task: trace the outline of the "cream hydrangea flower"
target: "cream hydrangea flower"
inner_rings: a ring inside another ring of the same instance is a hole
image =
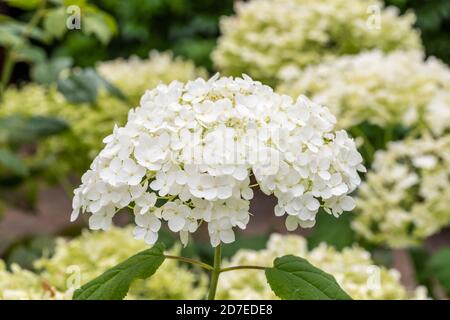
[[[357,214],[353,223],[353,227],[361,236],[374,243],[387,245],[393,247],[403,247],[417,244],[450,223],[450,135],[437,139],[426,137],[419,139],[394,142],[389,145],[387,150],[377,152],[372,170],[368,173],[367,178],[359,190],[357,201]]]
[[[135,241],[133,237],[133,231],[131,227],[121,228],[113,227],[106,232],[95,232],[84,230],[80,236],[68,241],[62,238],[57,239],[54,256],[42,258],[35,263],[36,268],[42,271],[40,276],[58,290],[65,292],[71,297],[78,280],[82,284],[86,283],[133,255],[149,247],[143,242]],[[139,280],[133,283],[126,299],[201,299],[206,295],[208,279],[206,275],[195,269],[190,270],[181,266],[178,261],[168,259],[161,266],[152,278],[144,280]],[[170,254],[179,254],[180,246],[176,245],[170,250]]]
[[[84,229],[82,235],[71,240],[61,238],[57,239],[54,255],[36,260],[35,267],[39,272],[32,272],[21,268],[17,265],[12,265],[12,270],[8,271],[3,261],[0,260],[0,300],[64,300],[71,299],[74,291],[77,287],[93,279],[133,255],[149,247],[144,243],[135,241],[132,235],[132,228],[112,228],[107,232],[92,232]],[[201,299],[207,294],[207,275],[198,270],[182,267],[176,260],[167,260],[150,279],[135,281],[125,299]],[[176,245],[169,252],[173,254],[179,254],[180,246]],[[174,274],[177,278],[174,283]]]
[[[300,68],[345,54],[353,54],[366,50],[378,48],[383,51],[388,52],[397,49],[421,48],[419,33],[413,29],[415,17],[411,12],[400,17],[397,9],[393,7],[385,8],[381,0],[353,0],[350,6],[347,0],[254,0],[247,2],[237,2],[235,9],[237,15],[221,19],[222,35],[219,39],[217,48],[212,55],[214,63],[219,70],[232,75],[238,75],[245,72],[257,79],[275,85],[279,71]]]
[[[424,54],[419,51],[399,51],[386,54],[376,50],[353,56],[346,56],[308,68],[285,77],[283,81],[277,89],[280,92],[289,94],[294,97],[302,93],[308,94],[313,101],[330,106],[331,110],[339,119],[338,126],[342,128],[348,128],[366,121],[383,127],[400,124],[406,127],[415,127],[421,129],[431,129],[436,135],[440,135],[450,127],[450,105],[448,95],[450,88],[450,69],[443,63],[432,57],[424,61]]]
[[[159,52],[154,50],[149,53],[149,59],[142,59],[136,56],[133,56],[127,59],[120,58],[115,60],[98,63],[97,70],[101,76],[119,88],[134,101],[138,102],[139,98],[146,89],[156,86],[161,82],[168,83],[176,79],[180,81],[186,81],[200,77],[205,77],[207,74],[206,70],[196,67],[192,61],[186,60],[179,57],[174,58],[172,52]]]
[[[427,299],[427,293],[425,288],[419,287],[413,292],[409,292],[400,284],[400,274],[397,270],[375,265],[371,258],[370,253],[359,247],[345,248],[340,252],[330,246],[322,244],[308,252],[306,239],[296,235],[285,235],[273,234],[270,238],[266,249],[258,251],[240,249],[230,260],[226,262],[225,266],[245,265],[253,265],[270,266],[276,257],[290,254],[303,257],[315,266],[334,276],[339,285],[354,299]],[[218,289],[218,298],[243,300],[250,299],[278,299],[266,282],[264,272],[256,270],[236,270],[232,272],[226,272],[221,275],[221,283]]]
[[[71,220],[76,220],[80,212],[90,212],[89,224],[92,229],[108,229],[114,216],[121,208],[133,207],[137,226],[135,235],[150,244],[154,244],[162,221],[166,221],[170,230],[180,233],[181,241],[186,245],[189,233],[195,232],[202,220],[207,223],[212,246],[234,241],[234,227],[245,229],[250,217],[249,200],[253,197],[252,186],[258,185],[265,194],[273,194],[279,200],[274,212],[279,216],[287,214],[286,225],[289,230],[313,226],[319,207],[323,206],[337,216],[344,210],[353,210],[354,200],[348,196],[361,182],[358,172],[365,170],[354,142],[345,131],[333,131],[335,119],[327,108],[314,103],[303,96],[294,101],[289,96],[276,94],[272,89],[244,75],[243,78],[221,77],[217,75],[206,81],[200,78],[185,84],[175,81],[168,85],[160,85],[144,94],[139,107],[130,111],[125,127],[116,127],[113,134],[104,139],[106,145],[83,176],[81,186],[75,190]],[[150,193],[156,193],[159,199],[167,202],[158,207]]]
[[[4,262],[0,259],[0,300],[61,300],[70,298],[70,296],[56,289],[38,275],[30,271],[26,270],[15,264],[11,265],[11,271],[7,270]]]

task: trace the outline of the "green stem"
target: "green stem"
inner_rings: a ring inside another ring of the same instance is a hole
[[[217,288],[219,278],[221,271],[221,244],[220,244],[215,248],[214,255],[214,260],[213,269],[211,273],[211,279],[209,292],[208,296],[208,300],[214,300]]]
[[[204,263],[200,261],[184,257],[169,255],[165,255],[164,254],[165,258],[177,260],[194,265],[196,265],[208,270],[213,271],[214,269],[211,265]]]
[[[265,270],[269,267],[257,266],[250,265],[246,266],[236,266],[224,268],[220,270],[221,274],[223,272],[233,271],[235,270],[248,269]]]

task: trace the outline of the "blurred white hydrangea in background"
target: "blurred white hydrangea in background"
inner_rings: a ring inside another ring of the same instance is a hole
[[[306,259],[315,266],[334,276],[339,285],[354,299],[427,299],[427,292],[425,288],[419,287],[413,292],[409,292],[400,284],[400,273],[396,270],[374,265],[369,252],[359,247],[345,248],[340,252],[324,243],[308,252],[307,241],[303,237],[295,235],[285,235],[273,234],[268,241],[267,249],[257,251],[240,249],[230,261],[226,262],[225,266],[246,265],[254,265],[271,266],[275,257],[291,254],[302,257]],[[278,299],[266,282],[264,272],[260,270],[236,270],[232,272],[226,272],[221,275],[221,281],[218,291],[218,298],[225,299]]]
[[[183,244],[187,243],[189,233],[195,232],[202,220],[207,223],[212,246],[233,242],[235,238],[233,228],[245,229],[250,217],[249,202],[253,195],[252,187],[258,186],[266,194],[273,194],[279,200],[274,212],[278,217],[287,214],[286,225],[289,230],[295,230],[298,226],[313,227],[320,205],[335,216],[354,208],[355,202],[349,195],[361,182],[358,171],[365,171],[361,156],[345,131],[333,131],[336,120],[327,108],[314,103],[301,95],[295,102],[289,96],[276,94],[271,88],[253,80],[245,75],[241,78],[223,77],[217,75],[206,81],[200,78],[185,84],[175,81],[168,85],[160,85],[144,94],[139,107],[130,111],[127,124],[120,128],[116,127],[113,134],[104,139],[106,145],[83,176],[81,186],[75,190],[71,220],[76,220],[80,212],[90,212],[89,224],[91,229],[108,229],[115,214],[122,208],[130,207],[134,210],[136,226],[135,236],[151,244],[156,242],[162,221],[167,221],[170,231],[179,232]],[[158,200],[167,202],[161,206],[157,204]]]
[[[57,239],[55,253],[50,257],[44,257],[35,262],[35,266],[38,270],[42,270],[40,276],[60,291],[72,294],[76,287],[71,287],[76,283],[70,279],[78,275],[71,271],[71,266],[76,266],[79,271],[80,285],[84,284],[133,255],[149,247],[144,242],[134,241],[132,227],[120,228],[114,227],[106,232],[93,232],[85,229],[80,236],[69,241],[63,238]],[[195,269],[188,269],[177,261],[167,259],[153,276],[148,279],[134,282],[126,298],[131,299],[201,299],[206,295],[208,279],[206,274],[201,273]],[[167,252],[175,255],[180,253],[180,245],[176,245]]]
[[[98,63],[96,68],[100,75],[117,87],[124,93],[134,101],[138,102],[143,92],[149,88],[155,87],[160,83],[168,83],[176,79],[183,82],[200,77],[207,77],[207,72],[203,69],[195,66],[193,62],[179,57],[174,58],[172,52],[159,52],[155,50],[149,52],[148,59],[142,59],[136,56],[133,56],[127,59],[119,58],[114,60]]]
[[[38,275],[15,264],[11,265],[11,270],[7,270],[5,263],[0,259],[0,300],[44,300],[53,299],[57,300],[62,299],[70,299],[71,293],[67,294],[56,289]]]
[[[366,180],[359,189],[357,200],[357,213],[353,222],[354,229],[363,237],[371,242],[400,248],[417,244],[449,224],[450,216],[450,135],[436,139],[425,137],[415,140],[411,139],[389,143],[388,149],[377,151],[373,167],[369,172]]]
[[[274,85],[278,74],[282,69],[300,68],[345,54],[355,54],[363,51],[377,48],[385,52],[397,49],[406,49],[421,48],[419,32],[414,29],[415,17],[411,12],[401,16],[395,7],[385,7],[380,0],[355,0],[350,3],[346,0],[255,0],[247,2],[237,2],[235,7],[236,15],[221,19],[222,35],[219,39],[217,48],[213,53],[212,58],[218,70],[227,74],[236,75],[246,73],[258,80]],[[379,28],[370,27],[369,23],[374,13],[369,8],[379,7]]]
[[[285,74],[277,91],[296,97],[300,94],[306,94],[315,102],[327,105],[338,119],[338,128],[349,128],[367,122],[384,127],[400,124],[406,127],[413,127],[419,129],[431,129],[436,135],[440,135],[450,127],[450,102],[449,98],[450,84],[450,69],[443,63],[432,57],[424,61],[424,54],[419,51],[398,51],[387,54],[376,50],[355,55],[344,56],[315,66],[311,66],[301,70],[291,71],[289,75]]]
[[[0,300],[11,300],[22,299],[27,300],[70,299],[75,289],[105,272],[109,269],[133,255],[149,247],[143,242],[135,241],[132,235],[133,231],[131,227],[125,228],[112,228],[106,232],[93,232],[85,229],[81,235],[71,240],[58,237],[54,254],[48,257],[43,257],[34,263],[37,272],[32,272],[21,268],[17,265],[12,265],[12,270],[7,270],[5,264],[0,259]],[[125,299],[202,299],[206,295],[208,279],[207,275],[200,270],[194,269],[188,269],[175,260],[166,260],[151,279],[135,281]],[[173,254],[179,254],[180,245],[176,245],[167,252]]]

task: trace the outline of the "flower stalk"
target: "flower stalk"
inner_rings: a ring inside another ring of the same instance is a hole
[[[222,256],[221,244],[220,244],[215,247],[214,254],[214,260],[213,269],[211,273],[211,279],[209,292],[208,296],[208,300],[214,300],[217,289],[218,282],[221,270],[221,254]]]

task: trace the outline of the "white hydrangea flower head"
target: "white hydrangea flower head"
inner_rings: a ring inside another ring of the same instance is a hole
[[[406,51],[396,51],[386,54],[379,50],[374,50],[355,55],[344,56],[285,75],[276,91],[295,97],[300,94],[305,93],[315,102],[329,106],[338,119],[338,127],[347,129],[365,122],[383,127],[399,125],[423,131],[431,130],[437,136],[441,135],[450,129],[450,70],[447,65],[433,57],[425,58],[423,52],[418,50]]]
[[[333,131],[336,120],[327,108],[312,102],[302,95],[294,102],[290,96],[276,94],[271,88],[253,80],[244,74],[242,78],[221,77],[217,74],[208,80],[200,78],[185,84],[175,81],[166,86],[162,84],[144,94],[138,107],[129,112],[128,121],[124,127],[116,127],[113,133],[104,140],[106,145],[83,176],[81,186],[75,190],[71,220],[75,220],[81,211],[91,213],[89,220],[91,229],[108,229],[115,214],[122,208],[133,207],[136,224],[135,236],[151,244],[155,243],[162,222],[166,222],[171,231],[180,233],[181,241],[186,244],[190,233],[195,232],[201,222],[206,222],[212,246],[235,241],[234,228],[245,229],[250,217],[249,203],[253,196],[252,188],[258,186],[266,194],[274,196],[279,200],[274,212],[278,216],[287,215],[286,225],[289,230],[295,230],[298,226],[309,227],[314,225],[317,212],[321,206],[336,216],[347,210],[353,210],[355,203],[349,195],[361,182],[358,172],[365,170],[354,142],[345,131]]]
[[[427,299],[427,290],[423,286],[409,292],[400,282],[400,273],[395,269],[388,269],[382,266],[377,266],[372,259],[370,253],[359,247],[348,247],[339,252],[334,247],[323,244],[309,251],[307,247],[307,242],[305,238],[295,235],[288,235],[272,234],[265,249],[257,251],[245,249],[239,250],[230,260],[225,262],[224,266],[251,265],[271,266],[275,258],[284,255],[302,256],[315,266],[334,276],[339,285],[354,299],[360,300],[387,299]],[[221,284],[218,288],[217,294],[219,299],[253,300],[266,299],[270,300],[279,299],[268,285],[263,272],[256,270],[236,270],[232,272],[226,272],[221,275]]]
[[[396,248],[400,248],[418,244],[450,223],[450,135],[437,139],[426,137],[395,142],[391,143],[385,151],[377,151],[372,170],[367,174],[367,178],[359,190],[357,200],[357,214],[353,223],[353,228],[363,237],[372,243],[385,245]]]
[[[420,33],[414,29],[415,17],[413,13],[399,14],[398,9],[394,7],[384,7],[382,0],[353,0],[350,6],[347,0],[254,0],[252,1],[237,1],[235,7],[236,15],[221,18],[221,36],[218,41],[218,45],[212,56],[216,68],[222,72],[232,75],[239,75],[244,72],[257,79],[272,85],[277,82],[277,77],[280,72],[287,73],[291,70],[295,70],[346,54],[353,54],[377,48],[385,52],[408,49],[421,49]],[[377,20],[380,24],[372,24],[373,20]]]

